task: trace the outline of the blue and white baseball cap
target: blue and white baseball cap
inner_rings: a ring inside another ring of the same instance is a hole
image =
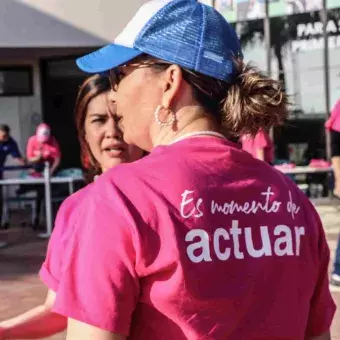
[[[114,42],[96,51],[78,59],[77,64],[80,69],[89,73],[101,73],[124,64],[144,53],[215,78],[231,82],[235,73],[234,57],[242,57],[240,43],[235,31],[219,12],[212,7],[203,4],[195,0],[152,0],[143,5]]]

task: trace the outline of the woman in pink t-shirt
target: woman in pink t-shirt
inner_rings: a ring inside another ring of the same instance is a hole
[[[334,173],[334,177],[335,181],[333,194],[340,200],[340,100],[338,100],[336,104],[331,113],[330,117],[327,121],[325,125],[326,129],[330,130],[331,140],[332,164]]]
[[[118,339],[159,340],[236,340],[245,339],[326,340],[336,308],[329,292],[328,271],[329,251],[320,219],[308,199],[287,176],[241,150],[224,136],[255,134],[284,122],[288,114],[287,97],[279,81],[271,79],[252,66],[244,63],[238,39],[234,30],[216,10],[197,1],[175,0],[156,0],[144,4],[115,42],[77,61],[83,72],[108,72],[113,86],[108,96],[117,109],[117,116],[126,141],[151,153],[139,161],[114,167],[98,178],[78,205],[79,213],[65,259],[65,265],[53,310],[68,317],[67,340],[114,340]]]
[[[58,143],[56,139],[51,134],[51,128],[47,124],[43,123],[37,127],[35,135],[30,137],[27,144],[26,153],[27,158],[28,162],[32,164],[35,170],[30,174],[36,177],[41,177],[45,162],[48,162],[50,166],[50,171],[53,175],[60,162],[61,156],[60,148]]]
[[[32,165],[33,169],[29,171],[29,174],[34,177],[42,177],[43,169],[44,171],[45,162],[48,162],[50,167],[50,173],[53,175],[60,163],[61,155],[59,144],[51,134],[51,129],[47,124],[43,123],[36,128],[36,134],[29,138],[26,149],[26,155],[28,163]],[[36,193],[35,214],[36,218],[34,222],[33,228],[37,228],[39,225],[39,220],[42,203],[44,195],[44,189],[43,185],[35,184],[30,185],[21,185],[17,191],[17,194],[21,194],[32,191]]]
[[[254,137],[247,135],[241,137],[242,149],[250,153],[253,157],[271,164],[274,162],[274,145],[269,135],[265,130],[261,130]]]
[[[87,174],[87,180],[91,183],[94,177],[119,164],[139,159],[143,153],[139,148],[127,145],[122,139],[122,134],[116,123],[115,115],[109,108],[107,97],[107,92],[111,86],[107,78],[96,75],[86,80],[81,87],[78,96],[75,110],[77,127],[81,149],[81,160]],[[40,272],[41,278],[49,290],[44,304],[36,307],[25,313],[14,318],[0,323],[0,340],[9,339],[29,339],[46,337],[62,331],[66,328],[67,319],[63,316],[52,312],[52,307],[54,303],[63,269],[63,261],[69,240],[73,232],[73,228],[78,216],[77,206],[86,195],[91,184],[67,198],[58,211],[53,234],[50,240],[46,258]]]

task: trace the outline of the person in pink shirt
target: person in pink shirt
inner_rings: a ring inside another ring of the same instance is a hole
[[[255,134],[283,122],[288,114],[287,97],[278,81],[271,79],[243,61],[240,44],[234,30],[214,8],[196,1],[180,0],[156,0],[145,3],[114,43],[76,61],[84,72],[108,72],[112,85],[109,97],[115,106],[125,141],[150,152],[148,156],[136,162],[118,165],[98,178],[78,205],[78,218],[66,253],[64,269],[53,311],[68,317],[67,339],[97,340],[128,339],[166,340],[313,339],[325,340],[330,338],[329,330],[336,308],[329,292],[328,271],[329,251],[321,222],[312,204],[290,179],[275,169],[256,159],[228,140],[222,132],[231,135]]]
[[[335,196],[340,199],[340,100],[338,100],[336,104],[331,113],[330,117],[325,124],[326,129],[330,131],[331,138],[332,166],[333,166],[334,176],[335,181],[334,184],[334,190],[333,192]]]
[[[50,167],[50,173],[53,175],[60,163],[61,155],[59,145],[55,138],[51,134],[51,129],[47,124],[43,123],[36,128],[36,134],[30,137],[27,144],[26,151],[27,162],[32,165],[33,169],[29,171],[29,174],[34,177],[42,177],[43,169],[44,171],[45,162],[48,162]],[[22,194],[26,192],[32,191],[36,192],[35,219],[33,227],[35,230],[39,225],[41,207],[44,195],[44,186],[37,184],[29,185],[21,185],[17,191],[17,194]]]
[[[334,175],[334,188],[333,193],[336,198],[340,200],[340,100],[338,100],[336,104],[331,113],[330,117],[325,124],[325,126],[330,132],[331,141],[332,163]],[[331,277],[331,283],[336,286],[340,286],[340,233],[337,247],[334,264],[334,270]]]
[[[33,164],[36,170],[31,174],[38,177],[42,176],[42,172],[44,167],[44,163],[48,162],[50,166],[50,171],[52,175],[58,166],[60,162],[61,156],[60,148],[58,143],[55,138],[51,134],[51,129],[47,124],[43,123],[37,127],[35,135],[30,137],[28,141],[26,151],[27,159],[29,163]]]
[[[78,95],[75,112],[81,150],[81,160],[87,171],[87,180],[92,183],[94,177],[121,163],[133,161],[139,159],[143,153],[139,148],[127,145],[121,138],[122,133],[118,127],[114,113],[114,106],[109,110],[107,95],[110,85],[107,77],[96,75],[86,80],[81,87]],[[45,303],[23,314],[11,319],[0,322],[0,340],[11,339],[32,339],[46,337],[62,331],[66,328],[67,318],[51,311],[54,303],[62,275],[64,263],[63,258],[66,252],[68,243],[74,231],[72,226],[76,223],[78,216],[77,206],[88,193],[91,186],[91,183],[83,189],[76,192],[64,201],[58,212],[53,233],[48,246],[47,255],[40,271],[40,277],[48,288],[48,292]]]
[[[274,145],[269,135],[266,131],[261,130],[254,137],[247,135],[241,137],[242,149],[250,153],[254,157],[258,159],[266,162],[273,165],[274,159]]]

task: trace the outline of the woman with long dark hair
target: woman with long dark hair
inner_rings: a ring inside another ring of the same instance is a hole
[[[75,116],[81,150],[81,158],[83,166],[87,169],[87,179],[90,184],[94,177],[119,164],[134,161],[142,157],[142,150],[136,147],[127,145],[122,138],[122,132],[118,127],[114,108],[108,104],[107,94],[110,88],[110,84],[107,77],[96,75],[86,80],[80,88],[76,103]],[[40,277],[49,289],[45,302],[23,314],[0,323],[0,340],[7,339],[32,339],[46,337],[64,330],[68,320],[64,317],[51,311],[58,291],[59,281],[63,271],[63,256],[65,256],[68,242],[73,232],[73,228],[78,216],[77,205],[86,195],[90,185],[72,195],[64,201],[57,215],[54,231],[49,243],[46,259],[40,271]]]

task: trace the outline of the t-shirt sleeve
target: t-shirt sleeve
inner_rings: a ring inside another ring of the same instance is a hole
[[[12,140],[12,146],[10,150],[11,150],[10,153],[13,158],[21,158],[21,154],[17,143],[15,140]]]
[[[128,335],[131,321],[131,317],[137,303],[139,294],[139,280],[135,270],[136,254],[133,229],[129,224],[126,217],[127,210],[121,207],[117,209],[114,198],[106,199],[90,194],[81,204],[81,212],[78,218],[76,229],[72,238],[71,252],[68,257],[67,264],[60,283],[54,310],[55,312],[113,333]]]
[[[34,138],[36,137],[32,136],[34,137],[30,137],[27,143],[26,150],[26,155],[28,159],[32,158],[36,155],[34,155],[34,151],[35,147],[34,146],[35,142]]]
[[[271,141],[269,136],[266,132],[262,131],[258,132],[254,139],[254,147],[257,149],[261,149],[269,147],[271,145]]]
[[[54,229],[49,242],[46,256],[39,273],[41,279],[47,287],[55,292],[57,292],[62,274],[63,270],[63,259],[66,255],[67,246],[74,230],[74,226],[75,220],[70,217],[76,215],[77,211],[73,209],[73,198],[69,197],[72,199],[67,199],[61,206],[56,217]]]
[[[335,313],[336,307],[331,295],[329,288],[328,267],[329,265],[330,253],[321,221],[313,207],[312,216],[313,214],[316,220],[317,220],[319,232],[318,249],[319,258],[318,275],[316,284],[310,306],[309,316],[306,335],[310,337],[318,336],[329,330]]]

